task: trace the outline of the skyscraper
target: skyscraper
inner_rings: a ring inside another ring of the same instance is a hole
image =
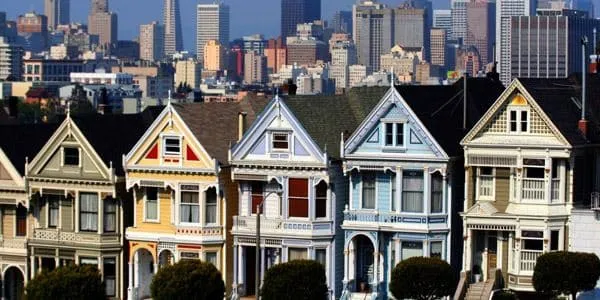
[[[393,9],[394,29],[393,27],[394,37],[393,44],[411,48],[416,47],[422,47],[425,60],[429,62],[429,57],[428,52],[430,51],[429,47],[430,37],[429,38],[430,30],[427,24],[427,14],[425,9],[421,9],[408,6]]]
[[[17,45],[8,42],[5,37],[0,37],[0,80],[6,80],[10,78],[16,81],[22,80],[23,71],[23,48]]]
[[[183,44],[182,29],[179,5],[179,0],[165,0],[164,3],[163,13],[164,29],[164,54],[168,57],[175,53],[183,50]]]
[[[430,36],[431,65],[445,66],[446,64],[445,56],[446,52],[446,44],[447,34],[446,29],[440,28],[432,28]]]
[[[53,29],[55,29],[57,25],[62,24],[68,24],[70,21],[70,0],[44,0],[45,8],[45,14],[48,19],[48,26]]]
[[[394,41],[393,29],[394,23],[393,10],[386,7],[385,5],[371,1],[364,0],[353,6],[353,38],[356,44],[358,61],[359,64],[364,65],[369,73],[375,70],[379,70],[380,64],[380,56],[385,53],[389,52],[393,45]]]
[[[306,23],[310,23],[316,20],[321,20],[321,0],[281,0],[281,36],[283,41],[285,42],[288,36],[294,36],[296,33],[296,28],[297,24]]]
[[[480,64],[483,67],[493,60],[493,44],[495,41],[494,35],[496,34],[495,29],[495,21],[494,17],[495,11],[495,4],[486,0],[473,0],[467,4],[467,30],[464,42],[465,46],[474,46],[477,50],[482,61]]]
[[[139,48],[140,46],[140,59],[150,61],[155,61],[160,60],[165,57],[164,44],[165,44],[164,37],[165,32],[164,27],[155,21],[149,24],[140,25]]]
[[[524,16],[535,15],[535,10],[537,6],[537,0],[496,0],[496,7],[496,59],[498,63],[498,71],[500,74],[501,81],[506,85],[510,83],[511,77],[511,18],[514,16]]]
[[[464,39],[466,35],[467,26],[466,15],[466,11],[467,3],[469,3],[469,0],[451,0],[451,6],[452,28],[451,37],[453,40]]]
[[[99,40],[100,46],[106,50],[110,49],[112,45],[116,43],[118,39],[118,25],[117,16],[115,13],[109,12],[108,0],[92,0],[91,10],[88,19],[88,34],[99,35]]]
[[[334,33],[347,33],[351,34],[353,30],[352,29],[352,12],[350,11],[339,11],[334,14],[331,24],[331,28],[332,28]]]
[[[108,8],[109,8],[108,4],[108,0],[92,0],[91,5],[91,10],[90,14],[102,12],[108,12]]]
[[[433,26],[434,28],[438,28],[445,29],[447,35],[451,34],[452,26],[452,17],[451,10],[434,10],[433,13]]]
[[[221,45],[228,46],[230,41],[229,39],[230,31],[230,13],[229,6],[221,3],[217,3],[213,4],[198,4],[197,9],[197,34],[196,51],[198,60],[204,60],[204,47],[209,40],[217,40]]]

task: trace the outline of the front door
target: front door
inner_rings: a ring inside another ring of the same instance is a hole
[[[356,242],[357,261],[356,268],[356,290],[359,292],[368,292],[366,290],[369,286],[374,280],[374,249],[372,244],[370,240],[363,236],[358,236]]]
[[[494,235],[489,235],[488,238],[487,250],[488,254],[488,259],[487,263],[488,269],[491,272],[498,267],[497,264],[497,237],[494,233]]]

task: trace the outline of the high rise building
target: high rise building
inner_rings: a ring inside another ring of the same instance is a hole
[[[99,42],[101,47],[106,50],[110,50],[111,46],[117,42],[118,38],[118,25],[117,14],[109,11],[108,0],[92,0],[91,10],[88,19],[88,33],[90,34],[99,36]]]
[[[467,4],[471,0],[451,0],[451,10],[452,26],[451,39],[455,40],[464,39],[466,35],[467,27],[467,17],[466,12]]]
[[[164,56],[169,57],[175,53],[184,50],[183,43],[182,28],[179,4],[179,0],[164,0],[163,16],[164,30]]]
[[[217,41],[215,40],[211,40],[206,43],[204,50],[204,60],[203,58],[204,66],[204,70],[211,71],[221,71],[225,69],[225,60],[226,48]]]
[[[350,41],[339,41],[334,44],[331,51],[331,59],[330,78],[335,81],[336,89],[345,89],[349,87],[349,66],[357,63],[357,57],[356,48],[354,44]]]
[[[587,13],[580,11],[563,9],[565,10],[538,10],[538,16],[520,16],[511,18],[511,41],[519,41],[511,43],[511,78],[519,77],[542,78],[564,78],[575,72],[582,72],[582,57],[580,40],[582,36],[592,37],[594,28],[600,28],[600,20],[589,18]],[[593,43],[588,43],[587,54],[593,53]]]
[[[334,14],[332,21],[330,25],[333,30],[334,33],[346,33],[351,34],[353,30],[352,25],[352,12],[350,11],[339,11]]]
[[[486,0],[473,0],[467,4],[467,30],[464,42],[465,45],[477,48],[479,55],[482,61],[480,65],[483,67],[493,61],[493,45],[495,41],[495,4]]]
[[[230,11],[229,6],[221,3],[216,3],[214,4],[198,4],[197,9],[197,17],[196,28],[197,26],[196,47],[198,60],[202,60],[204,57],[204,47],[209,40],[217,40],[222,45],[229,45],[230,25]]]
[[[264,50],[267,45],[267,41],[265,40],[263,35],[259,34],[253,34],[255,35],[245,36],[242,38],[243,44],[243,49],[245,52],[254,51],[262,55],[264,54]]]
[[[0,11],[0,36],[5,36],[6,32],[6,12],[2,11]]]
[[[281,39],[272,39],[267,42],[267,46],[264,52],[267,59],[267,66],[269,73],[278,73],[281,66],[287,64],[287,49],[283,43]]]
[[[57,25],[62,24],[66,24],[70,23],[70,0],[44,0],[45,8],[45,14],[48,19],[48,25],[51,29],[55,29]]]
[[[7,42],[6,38],[0,36],[0,80],[4,80],[11,79],[15,81],[21,81],[22,79],[24,65],[23,64],[23,48],[17,45],[13,44]]]
[[[295,37],[287,37],[287,58],[288,64],[297,64],[301,66],[310,66],[315,64],[319,61],[326,61],[328,56],[328,45],[322,41],[314,39],[302,39]]]
[[[445,66],[446,64],[445,56],[446,52],[446,47],[447,33],[446,29],[440,28],[432,28],[430,34],[431,64],[439,66]]]
[[[595,18],[595,10],[596,6],[600,5],[600,3],[596,1],[595,3],[594,0],[575,0],[575,4],[573,8],[579,10],[587,11],[589,13],[589,17],[591,18]]]
[[[243,80],[245,84],[262,84],[266,83],[268,79],[267,68],[267,62],[266,57],[257,53],[252,51],[252,52],[245,53],[244,58],[244,80]]]
[[[369,73],[375,70],[379,70],[380,56],[389,51],[392,47],[394,42],[393,27],[394,22],[393,13],[393,9],[388,9],[385,5],[372,1],[364,0],[353,6],[353,37],[356,44],[358,63],[366,67]]]
[[[149,24],[140,25],[140,34],[139,38],[140,54],[140,59],[148,61],[157,61],[165,58],[164,43],[165,45],[164,38],[165,31],[163,26],[155,21]]]
[[[321,19],[321,0],[281,0],[281,36],[283,41],[285,42],[287,37],[296,35],[297,24],[308,23]]]
[[[395,9],[393,14],[394,20],[394,45],[399,45],[410,48],[421,47],[424,52],[425,60],[428,60],[429,42],[429,30],[427,24],[427,19],[426,10],[412,7],[410,6],[406,6]]]
[[[48,24],[46,16],[34,12],[30,12],[23,15],[18,16],[17,21],[17,32],[19,36],[19,43],[23,46],[25,51],[40,52],[48,49]]]
[[[446,33],[451,36],[452,24],[452,17],[451,10],[434,10],[433,13],[433,26],[434,28],[445,29]],[[450,36],[447,37],[450,38]]]
[[[501,81],[506,85],[510,83],[511,77],[511,20],[513,16],[526,16],[535,15],[535,10],[537,6],[537,0],[496,0],[496,41],[495,45],[496,49],[496,58],[498,65],[497,69],[500,74]]]
[[[200,63],[195,60],[191,58],[186,60],[178,60],[175,64],[175,86],[178,87],[181,83],[182,85],[186,84],[193,88],[199,88],[201,81],[201,71],[202,67]]]

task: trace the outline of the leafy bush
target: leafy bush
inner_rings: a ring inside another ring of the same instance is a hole
[[[197,260],[182,260],[173,265],[162,267],[154,276],[150,287],[152,298],[156,300],[174,300],[178,299],[185,300],[189,300],[193,299],[202,300],[223,299],[225,291],[225,287],[221,273],[213,264]]]
[[[517,300],[518,298],[515,294],[509,291],[503,290],[505,291],[500,291],[494,294],[492,300]]]
[[[542,254],[538,259],[534,270],[533,281],[533,286],[537,292],[550,295],[566,294],[575,295],[580,291],[585,291],[594,289],[597,282],[600,277],[600,260],[594,253],[586,253],[561,251]]]
[[[36,276],[27,283],[26,291],[28,300],[41,300],[52,299],[59,300],[84,299],[88,300],[105,299],[105,288],[99,271],[95,265],[68,265],[70,266],[60,267],[50,272],[44,271]]]
[[[448,263],[438,258],[420,257],[413,257],[400,262],[394,269],[393,268],[389,289],[396,299],[406,299],[425,300],[438,299],[443,297],[452,295],[455,289],[453,275],[451,267]]]
[[[281,299],[298,300],[323,300],[328,298],[328,288],[326,282],[326,277],[325,270],[321,263],[310,260],[296,260],[289,262],[276,265],[272,267],[265,273],[263,285],[260,293],[263,300],[277,300]]]

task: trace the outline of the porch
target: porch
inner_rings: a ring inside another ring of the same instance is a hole
[[[330,237],[334,235],[333,221],[314,221],[298,219],[270,218],[263,216],[261,216],[260,222],[261,234],[269,236],[294,236],[317,237]],[[256,232],[256,216],[234,216],[232,232],[234,234],[252,234]]]

